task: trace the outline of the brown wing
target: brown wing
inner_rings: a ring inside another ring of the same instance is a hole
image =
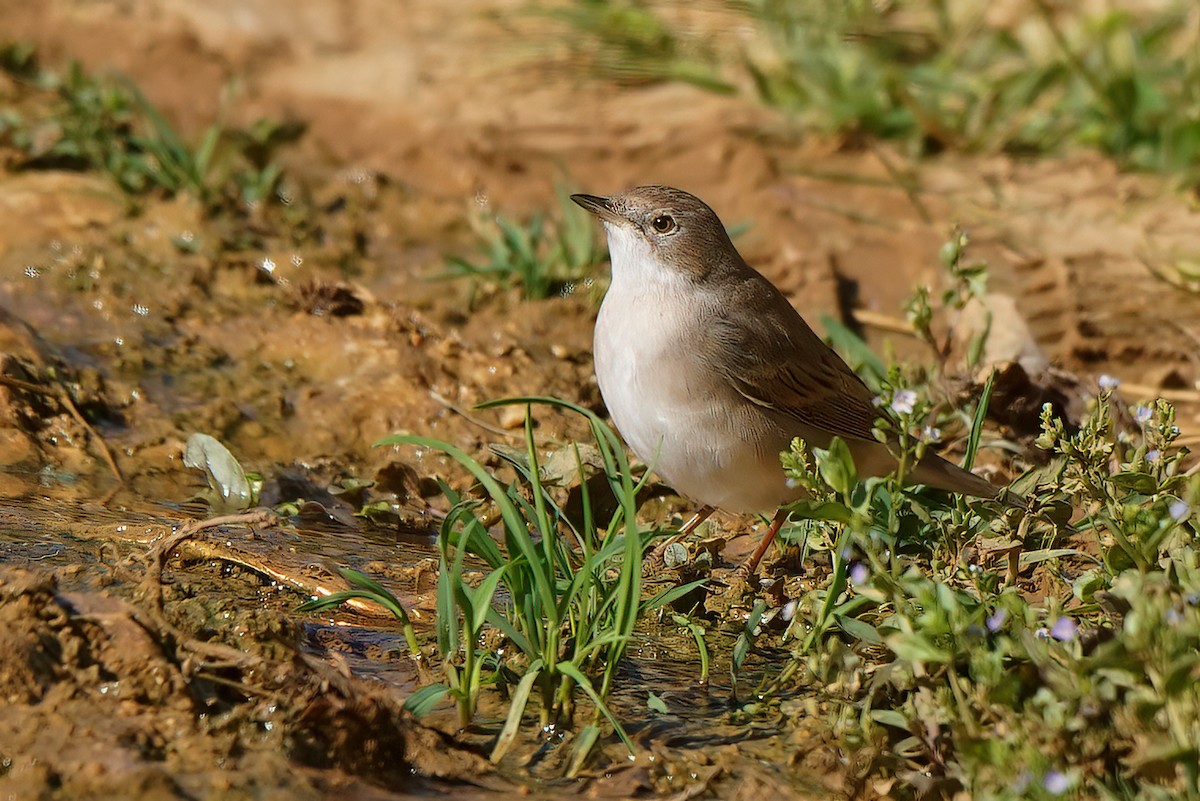
[[[875,441],[872,431],[877,412],[872,402],[873,394],[844,361],[817,336],[781,293],[760,276],[739,286],[739,292],[757,312],[746,318],[733,319],[725,312],[715,317],[703,347],[705,359],[711,369],[721,374],[737,392],[752,402],[791,418],[805,426],[817,428],[846,439]]]

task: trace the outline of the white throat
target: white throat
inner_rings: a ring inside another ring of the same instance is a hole
[[[612,288],[619,292],[652,290],[661,285],[674,283],[671,271],[659,263],[657,255],[643,235],[628,226],[604,222],[607,233],[612,271]]]

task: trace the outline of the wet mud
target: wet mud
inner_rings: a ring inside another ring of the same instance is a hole
[[[469,255],[476,244],[471,219],[548,209],[560,182],[599,194],[650,182],[680,185],[707,199],[729,223],[749,223],[737,246],[813,320],[829,314],[903,356],[917,347],[903,332],[901,304],[917,283],[935,280],[938,249],[955,224],[967,228],[999,294],[1018,299],[1010,329],[1029,332],[999,362],[1032,344],[1058,379],[1011,377],[1008,425],[1020,435],[1045,400],[1070,408],[1102,372],[1122,378],[1127,400],[1174,398],[1184,432],[1200,430],[1200,295],[1171,281],[1163,267],[1200,250],[1200,212],[1161,178],[1123,174],[1097,154],[1028,162],[1002,155],[949,156],[913,163],[891,147],[805,138],[748,98],[720,96],[681,84],[618,88],[574,70],[551,22],[500,0],[460,4],[354,2],[197,4],[163,0],[89,4],[0,0],[8,38],[34,43],[43,64],[121,70],[190,137],[220,115],[239,125],[264,117],[302,122],[305,134],[280,152],[289,202],[213,213],[188,197],[128,196],[98,172],[33,168],[0,147],[0,797],[26,798],[307,798],[494,797],[519,790],[541,797],[796,798],[887,795],[888,787],[860,787],[806,699],[789,699],[774,721],[731,718],[727,678],[700,687],[687,643],[665,628],[644,632],[625,669],[616,700],[640,749],[635,760],[608,746],[580,781],[561,780],[570,733],[554,733],[497,768],[485,759],[504,710],[461,732],[447,713],[416,720],[401,705],[423,679],[392,623],[368,607],[323,619],[294,612],[300,600],[339,587],[332,565],[352,565],[389,584],[427,627],[432,615],[438,478],[464,488],[468,479],[439,452],[372,446],[398,430],[446,439],[495,467],[494,445],[520,445],[522,416],[472,407],[508,395],[553,395],[603,412],[590,361],[596,290],[527,302],[515,291],[441,280],[445,254]],[[196,431],[213,435],[263,478],[262,503],[295,503],[288,529],[254,519],[198,530],[204,477],[181,462],[185,440]],[[587,436],[579,419],[545,412],[535,433],[546,448]],[[752,547],[749,520],[718,515],[719,549],[731,560]],[[43,96],[7,76],[0,80],[0,102],[36,115]],[[685,513],[686,503],[661,497],[653,514]],[[650,690],[673,711],[656,717],[645,710]],[[376,517],[354,514],[379,501]]]

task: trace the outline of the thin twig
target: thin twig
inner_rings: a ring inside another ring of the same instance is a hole
[[[59,381],[59,386],[61,390],[61,400],[67,408],[72,417],[88,432],[90,439],[98,445],[102,456],[107,465],[119,483],[124,483],[124,479],[105,440],[84,418],[75,405],[66,387]]]
[[[851,315],[856,322],[863,325],[910,336],[917,337],[918,333],[908,321],[894,316],[863,309],[856,309],[851,311]]]
[[[1123,394],[1142,397],[1163,399],[1175,403],[1200,403],[1200,391],[1195,390],[1160,388],[1142,384],[1122,382],[1120,387]]]
[[[11,376],[0,374],[0,383],[9,386],[28,392],[38,394],[49,397],[55,397],[57,393],[52,389],[30,382],[15,378]]]
[[[523,439],[523,434],[503,429],[489,423],[472,414],[467,410],[451,401],[436,391],[431,389],[428,396],[451,411],[459,415],[469,422],[486,430],[491,433],[511,439]]]
[[[162,594],[162,573],[171,552],[182,542],[197,535],[206,530],[226,525],[240,525],[253,528],[267,525],[278,519],[274,512],[264,509],[257,509],[248,512],[238,513],[185,523],[179,530],[154,545],[147,554],[147,567],[144,583],[156,610],[160,613],[163,607]]]
[[[904,174],[890,159],[879,145],[873,144],[870,149],[884,167],[897,186],[901,188],[911,204],[926,225],[933,226],[933,217],[919,195],[914,182],[909,176]]]

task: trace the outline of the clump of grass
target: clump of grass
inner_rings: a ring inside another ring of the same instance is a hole
[[[601,734],[604,719],[632,751],[632,746],[606,702],[637,619],[696,588],[688,584],[645,599],[641,594],[641,561],[654,532],[641,529],[635,518],[637,489],[623,450],[614,433],[595,414],[566,402],[540,398],[523,398],[493,403],[547,404],[581,413],[589,422],[607,483],[618,503],[610,519],[598,519],[588,489],[584,460],[575,449],[581,487],[582,519],[572,521],[543,479],[530,416],[526,414],[526,458],[508,460],[518,475],[515,483],[504,485],[468,454],[448,443],[417,436],[393,436],[379,445],[414,445],[440,450],[454,459],[477,480],[503,531],[498,543],[489,533],[481,500],[459,494],[443,484],[443,491],[453,505],[439,531],[440,569],[437,591],[436,651],[445,681],[425,687],[409,703],[424,708],[443,698],[453,698],[464,726],[474,718],[481,695],[490,684],[502,688],[511,700],[507,718],[491,755],[496,762],[511,748],[532,697],[538,698],[538,722],[541,728],[572,723],[579,691],[593,704],[592,719],[577,735],[570,771],[576,773]],[[487,570],[482,580],[472,584],[465,579],[469,559],[482,560]],[[341,601],[336,597],[308,603],[306,609],[322,608]],[[370,597],[374,590],[358,581],[354,597]]]
[[[577,60],[589,64],[601,75],[628,84],[644,84],[671,80],[687,82],[712,91],[731,93],[735,88],[722,79],[714,67],[713,48],[707,44],[679,34],[646,3],[639,0],[577,0],[571,4],[548,9],[543,12],[589,34],[589,42],[567,41]]]
[[[949,3],[938,0],[914,4],[857,2],[829,5],[751,0],[741,6],[760,21],[774,48],[772,61],[748,57],[746,62],[762,100],[792,112],[812,126],[833,132],[908,139],[923,149],[1046,151],[1072,142],[1096,146],[1134,167],[1194,175],[1200,163],[1200,98],[1194,90],[1200,74],[1193,6],[1180,0],[1147,15],[1116,9],[1095,13],[1081,6],[1053,8],[1043,0],[1028,0],[1026,14],[999,25],[990,21],[988,2]]]
[[[722,63],[713,55],[706,59],[712,74],[746,75],[758,99],[798,120],[804,127],[849,138],[876,137],[908,141],[916,154],[940,150],[1045,152],[1069,145],[1095,146],[1130,167],[1176,174],[1193,183],[1200,177],[1200,35],[1193,2],[1172,0],[1147,12],[1030,0],[999,17],[988,0],[816,3],[787,0],[737,0],[731,12],[753,21],[764,40],[743,48],[740,58]],[[625,53],[633,64],[668,62],[688,41],[650,4],[619,4],[610,0],[580,0],[565,18],[589,39]],[[659,68],[656,74],[671,78],[670,70]]]
[[[261,121],[248,130],[229,129],[219,122],[208,127],[195,145],[189,144],[129,79],[91,75],[74,62],[63,75],[38,69],[32,49],[8,47],[0,61],[0,66],[32,88],[53,98],[45,114],[29,121],[11,114],[0,132],[6,142],[25,154],[24,169],[46,167],[101,170],[109,174],[122,191],[134,196],[156,191],[167,195],[190,194],[211,210],[230,198],[252,207],[271,198],[279,188],[282,172],[273,159],[279,147],[296,139],[303,131],[302,124]]]
[[[557,294],[571,294],[581,285],[591,286],[596,268],[606,260],[606,250],[596,236],[590,215],[571,201],[567,190],[561,186],[556,191],[558,209],[553,217],[537,214],[525,220],[511,220],[499,215],[478,221],[476,229],[481,241],[481,260],[473,261],[458,257],[447,257],[448,270],[439,278],[466,278],[507,287],[518,286],[526,299],[544,299]]]

